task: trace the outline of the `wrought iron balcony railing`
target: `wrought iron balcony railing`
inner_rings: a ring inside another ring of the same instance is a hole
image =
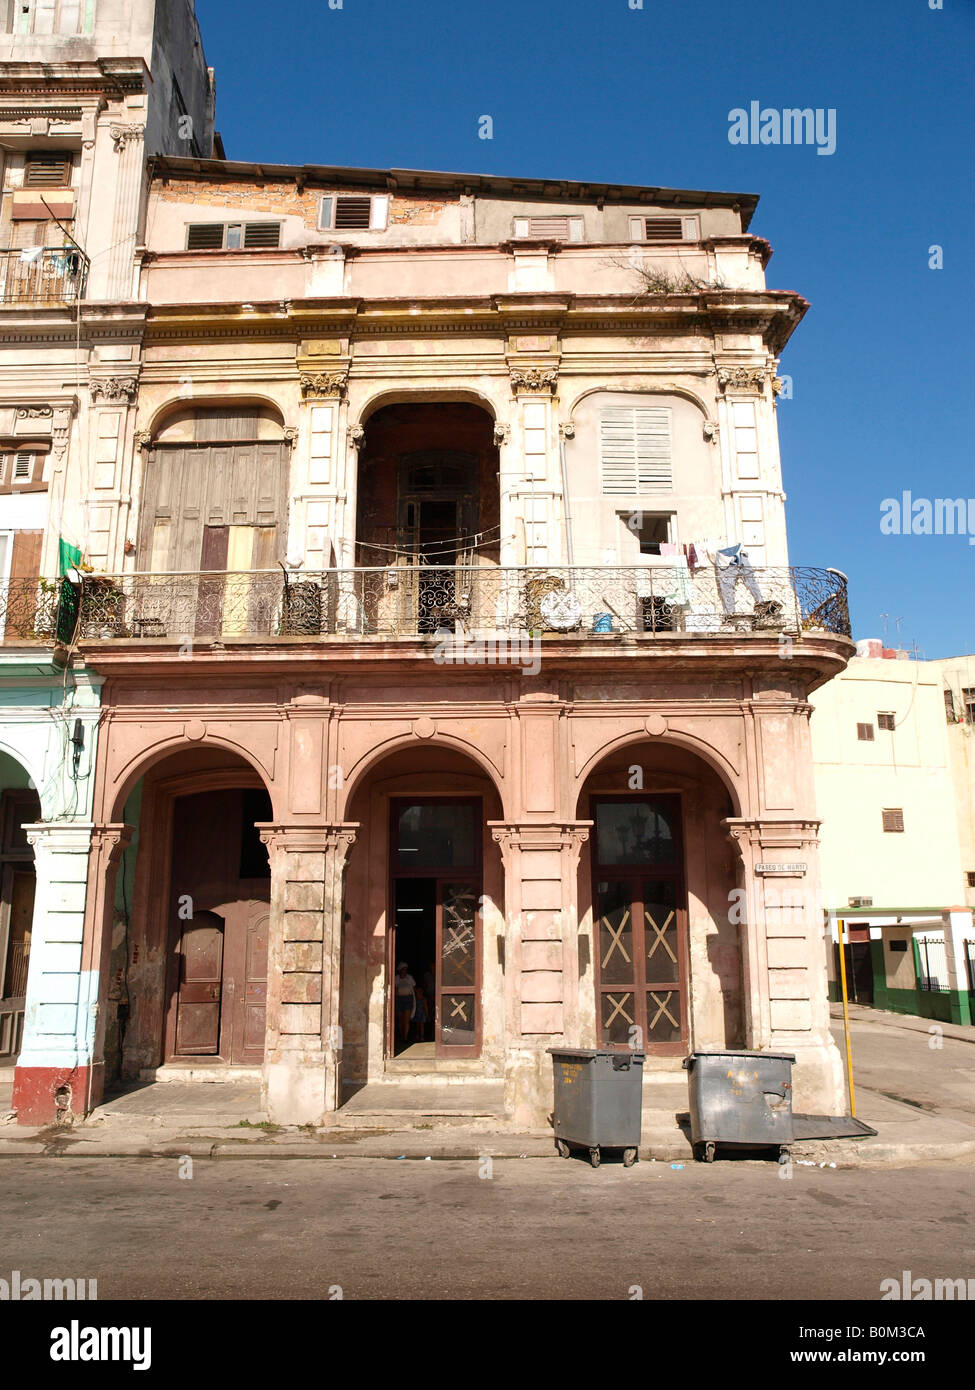
[[[64,583],[54,613],[40,603],[36,619],[24,599],[7,619],[7,627],[24,635],[25,626],[71,634],[80,642],[116,639],[200,640],[345,637],[382,638],[522,632],[687,635],[758,632],[850,634],[846,579],[838,570],[782,568],[749,571],[747,577],[708,567],[697,570],[654,567],[496,567],[485,565],[354,568],[284,575],[282,571],[136,574],[86,577],[80,589]]]
[[[0,251],[0,305],[44,304],[57,305],[82,299],[85,295],[89,266],[88,258],[76,247],[67,246],[60,248],[28,248]]]

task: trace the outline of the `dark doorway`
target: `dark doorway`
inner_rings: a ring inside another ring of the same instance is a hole
[[[35,893],[35,870],[33,853],[22,825],[40,820],[41,808],[37,793],[29,789],[5,790],[0,803],[0,1056],[13,1056],[20,1051],[24,1021]]]
[[[418,798],[392,801],[390,830],[392,929],[389,934],[387,961],[389,986],[388,1013],[389,1056],[396,1056],[413,1038],[397,1020],[395,975],[401,960],[427,1003],[432,992],[432,1034],[437,1057],[477,1056],[480,1049],[480,922],[482,809],[479,798]]]
[[[271,801],[263,789],[230,789],[178,797],[174,802],[170,896],[170,979],[165,1058],[207,1057],[238,1065],[257,1065],[264,1058],[270,882],[269,861],[253,822],[272,820]]]

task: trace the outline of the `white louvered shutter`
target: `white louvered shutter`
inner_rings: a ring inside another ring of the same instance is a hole
[[[600,417],[600,446],[602,493],[612,495],[645,495],[669,491],[673,488],[671,411],[667,408],[631,407],[604,408]]]

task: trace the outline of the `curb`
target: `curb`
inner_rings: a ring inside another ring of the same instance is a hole
[[[553,1147],[520,1143],[493,1153],[488,1146],[465,1144],[439,1149],[428,1154],[419,1149],[398,1154],[374,1145],[352,1150],[338,1146],[334,1153],[326,1143],[267,1144],[256,1142],[244,1147],[220,1142],[187,1140],[183,1143],[170,1141],[159,1144],[106,1144],[91,1148],[83,1144],[55,1147],[34,1141],[12,1143],[0,1141],[0,1158],[39,1157],[58,1159],[192,1158],[228,1161],[261,1159],[318,1160],[327,1162],[384,1159],[390,1161],[479,1161],[486,1157],[499,1160],[558,1159]],[[975,1140],[937,1143],[855,1145],[850,1147],[826,1147],[835,1140],[804,1148],[798,1143],[792,1150],[793,1163],[807,1158],[816,1164],[831,1160],[837,1168],[904,1166],[919,1163],[975,1158]],[[695,1163],[689,1146],[661,1143],[640,1146],[640,1161]]]

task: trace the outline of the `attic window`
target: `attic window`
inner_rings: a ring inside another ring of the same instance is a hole
[[[877,717],[877,725],[879,729],[889,731],[895,731],[895,715],[891,712],[878,712]]]
[[[388,200],[386,195],[377,196],[363,195],[328,195],[321,198],[319,225],[322,230],[384,230],[387,224]]]
[[[513,236],[518,237],[580,242],[584,239],[584,221],[582,217],[563,215],[519,217],[514,218]]]
[[[857,737],[859,741],[874,741],[874,727],[872,723],[857,723]]]
[[[885,808],[882,811],[883,832],[904,832],[903,808]]]
[[[72,155],[63,152],[49,151],[35,152],[27,153],[25,165],[24,188],[60,188],[69,187],[71,183]]]
[[[218,223],[188,224],[186,250],[277,248],[280,244],[281,223],[265,221],[256,223],[242,223],[224,224]]]
[[[650,243],[667,243],[677,241],[691,241],[699,239],[699,225],[697,216],[630,216],[630,239]]]

